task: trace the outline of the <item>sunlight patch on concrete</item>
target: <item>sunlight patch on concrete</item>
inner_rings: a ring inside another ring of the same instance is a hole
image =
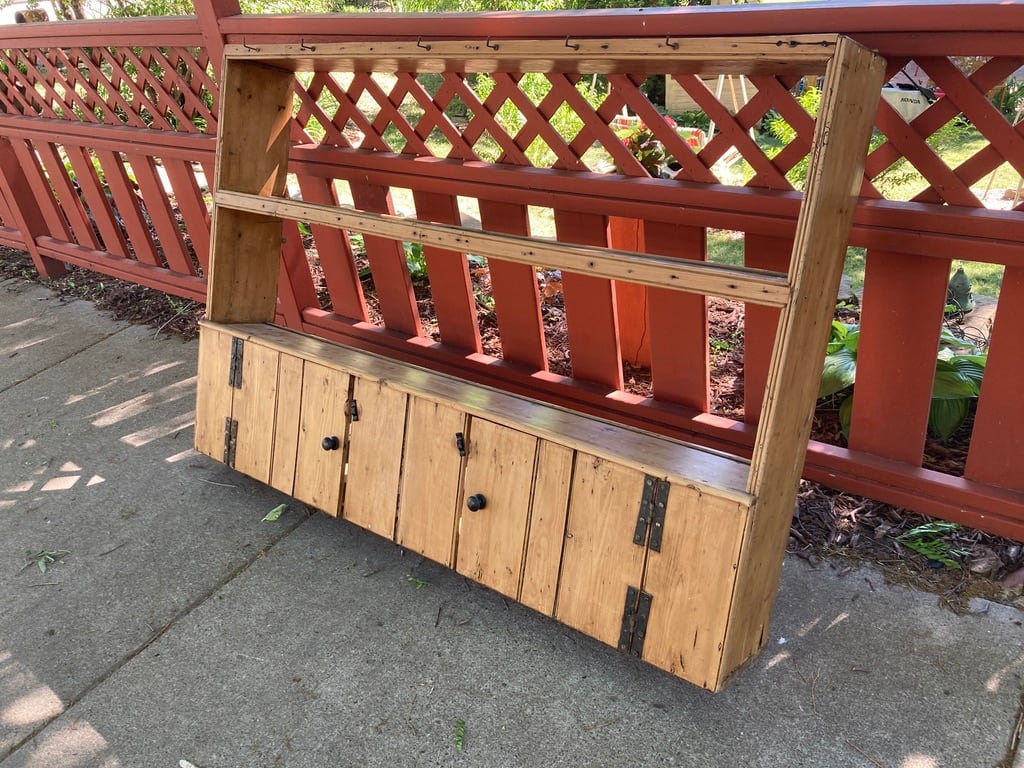
[[[158,424],[121,437],[121,441],[136,448],[141,447],[159,438],[171,435],[194,426],[195,422],[195,413],[192,411]]]
[[[900,766],[900,768],[938,768],[938,764],[935,758],[924,754],[915,753],[906,756]]]
[[[146,412],[153,407],[186,397],[193,397],[195,391],[196,375],[184,380],[170,384],[157,390],[137,396],[119,404],[93,414],[92,426],[101,428],[113,425]]]

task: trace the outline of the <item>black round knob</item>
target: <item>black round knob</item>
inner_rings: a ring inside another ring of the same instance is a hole
[[[485,508],[487,503],[484,494],[473,494],[467,498],[466,503],[467,508],[471,511],[478,511]]]
[[[327,436],[322,439],[321,446],[324,451],[332,451],[337,450],[340,446],[339,438],[335,436]]]

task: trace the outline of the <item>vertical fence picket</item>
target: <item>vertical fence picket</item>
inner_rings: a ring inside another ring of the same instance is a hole
[[[778,309],[750,304],[746,304],[744,312],[744,422],[756,423],[760,418],[780,313]],[[778,238],[746,233],[744,245],[744,264],[749,267],[784,272],[788,271],[793,242],[787,238]]]
[[[92,224],[96,228],[103,243],[103,249],[117,256],[124,258],[128,257],[128,248],[126,240],[122,233],[92,161],[91,153],[85,147],[66,145],[65,151],[78,185],[78,189],[88,209],[89,218]]]
[[[563,287],[573,378],[605,385],[617,390],[623,388],[623,377],[613,281],[585,275],[563,272]],[[556,230],[560,241],[585,245],[608,246],[607,216],[555,210]]]
[[[466,254],[424,245],[423,250],[437,320],[442,343],[471,352],[481,352],[481,339],[476,314],[476,304],[470,278]],[[444,195],[413,191],[417,218],[444,224],[461,225],[461,215],[456,197],[451,195]]]
[[[365,322],[368,318],[361,284],[348,237],[342,230],[315,224],[310,226],[334,312],[342,316]],[[338,205],[337,194],[332,180],[299,173],[298,180],[303,199],[313,203],[332,205]]]
[[[654,396],[658,399],[705,411],[709,410],[709,352],[707,300],[705,296],[657,288],[648,290],[648,311]],[[706,232],[704,228],[649,221],[645,221],[643,230],[644,250],[649,253],[701,261],[706,258]]]
[[[158,173],[153,158],[145,155],[128,154],[127,158],[138,183],[141,196],[144,203],[147,222],[155,232],[168,267],[177,274],[196,275],[196,269],[187,251],[181,232],[171,208],[167,190]]]
[[[651,350],[648,320],[648,287],[619,281],[615,285],[615,294],[619,339],[624,361],[634,366],[647,368],[651,367]],[[643,221],[636,219],[614,216],[609,218],[609,243],[612,248],[638,252],[644,250],[644,240]]]
[[[997,311],[991,334],[988,358],[974,424],[965,475],[969,479],[1024,492],[1024,475],[1021,471],[1021,458],[1024,454],[1024,410],[1020,406],[1020,383],[1024,374],[1024,351],[1020,329],[1024,326],[1024,267],[1007,267],[1003,275]]]
[[[423,332],[417,308],[409,271],[402,243],[378,236],[366,235],[364,241],[366,252],[385,325],[388,329],[414,336],[422,336]],[[386,187],[362,183],[351,183],[351,189],[355,206],[360,209],[376,213],[395,214],[390,194]]]
[[[20,143],[24,149],[24,142],[0,139],[0,192],[6,209],[3,214],[4,225],[17,229],[29,253],[38,272],[45,278],[60,277],[65,271],[62,262],[40,255],[35,238],[46,234],[51,224],[44,213],[46,207],[34,205],[32,175],[38,173],[38,166],[33,162],[24,168],[15,146]],[[35,181],[40,181],[37,175]]]
[[[907,463],[920,464],[927,430],[928,416],[935,373],[936,358],[951,260],[889,252],[869,251],[866,260],[864,292],[857,358],[857,378],[850,431],[849,447]]]
[[[164,266],[157,252],[156,247],[143,215],[139,199],[126,173],[120,154],[104,150],[96,150],[95,154],[103,174],[103,179],[108,191],[107,198],[119,234],[130,244],[135,257],[140,262],[159,267]]]
[[[542,317],[535,266],[489,259],[491,286],[499,328],[503,359],[509,362],[521,364],[538,371],[547,371],[547,359]],[[481,199],[479,205],[482,227],[486,230],[529,237],[530,229],[527,206],[510,203]]]
[[[204,274],[208,272],[209,260],[211,220],[208,208],[204,200],[202,191],[198,184],[192,163],[186,161],[165,159],[162,164],[174,195],[174,200],[183,221],[185,229]]]
[[[38,142],[36,148],[63,213],[67,218],[78,244],[84,247],[96,249],[100,247],[97,237],[89,220],[84,206],[78,192],[75,188],[56,146],[49,142]]]

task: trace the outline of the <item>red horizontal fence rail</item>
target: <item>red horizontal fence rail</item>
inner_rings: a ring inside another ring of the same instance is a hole
[[[199,300],[209,241],[208,195],[200,182],[213,178],[217,65],[224,43],[311,45],[336,42],[460,40],[495,45],[514,39],[654,38],[840,32],[880,50],[894,75],[912,58],[945,94],[909,124],[883,101],[875,121],[881,139],[869,157],[850,243],[868,249],[857,379],[849,448],[811,442],[804,474],[825,484],[1024,540],[1024,411],[1016,406],[1017,382],[1024,370],[1019,329],[1024,298],[1024,207],[988,210],[976,191],[1003,162],[1024,173],[1024,128],[996,111],[985,95],[1024,65],[1024,3],[903,2],[550,13],[406,17],[390,14],[307,18],[243,16],[228,2],[197,2],[197,18],[29,25],[0,31],[0,242],[27,247],[42,274],[57,274],[67,261]],[[474,202],[483,229],[528,235],[531,209],[547,209],[558,241],[705,260],[709,227],[741,232],[747,266],[785,271],[800,197],[786,176],[806,156],[814,123],[790,95],[800,76],[789,68],[753,77],[754,96],[733,114],[695,74],[672,75],[721,130],[696,153],[664,122],[640,89],[645,72],[617,71],[607,76],[610,89],[596,107],[585,100],[572,73],[547,73],[547,93],[536,105],[525,96],[522,72],[496,71],[487,97],[460,71],[439,71],[430,90],[414,72],[394,72],[387,82],[368,71],[312,73],[297,80],[292,193],[310,202],[453,224],[468,223],[465,202]],[[566,273],[561,276],[563,307],[546,301],[533,266],[491,260],[488,270],[497,328],[482,327],[467,254],[427,246],[423,254],[438,328],[426,329],[401,241],[375,234],[365,236],[365,262],[356,263],[348,232],[314,223],[308,230],[290,224],[283,252],[279,320],[288,326],[541,399],[740,454],[749,451],[774,335],[775,309],[747,306],[745,338],[745,423],[709,413],[707,309],[703,298]],[[922,467],[928,409],[949,266],[953,259],[1006,265],[965,475],[958,477]],[[622,145],[609,125],[624,106],[643,118],[682,166],[673,179],[653,179]],[[948,168],[926,140],[962,113],[988,141],[958,167]],[[797,135],[771,158],[747,134],[771,108],[786,118]],[[927,186],[910,201],[886,199],[881,177],[900,160],[915,167]],[[621,358],[641,351],[652,365],[652,397],[626,392]],[[569,359],[555,361],[541,318],[563,311]],[[742,186],[724,182],[720,162],[738,151],[752,172]],[[583,122],[578,136],[562,138],[552,126],[568,109]],[[591,167],[590,147],[601,146],[617,173]],[[546,144],[554,161],[534,168],[529,148]],[[978,57],[969,75],[949,60],[953,56]],[[507,131],[498,115],[503,107],[522,121]],[[369,303],[360,271],[371,274],[376,302]],[[497,336],[497,347],[484,352],[484,336]]]

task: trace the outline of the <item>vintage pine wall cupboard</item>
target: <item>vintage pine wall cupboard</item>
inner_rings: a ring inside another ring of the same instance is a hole
[[[806,443],[823,352],[884,63],[877,55],[844,37],[819,35],[786,38],[652,39],[582,39],[571,41],[429,42],[429,59],[418,42],[300,45],[229,46],[225,56],[208,311],[201,338],[196,448],[331,515],[337,515],[426,556],[589,635],[710,690],[719,690],[764,644]],[[458,62],[480,72],[519,66],[562,72],[736,72],[824,70],[825,86],[789,274],[732,268],[588,246],[563,244],[291,199],[285,195],[294,71],[449,70]],[[692,293],[726,296],[782,309],[778,335],[753,457],[750,462],[531,400],[400,361],[274,327],[283,220],[288,219],[412,242],[507,262],[548,265],[597,280],[620,280]]]

